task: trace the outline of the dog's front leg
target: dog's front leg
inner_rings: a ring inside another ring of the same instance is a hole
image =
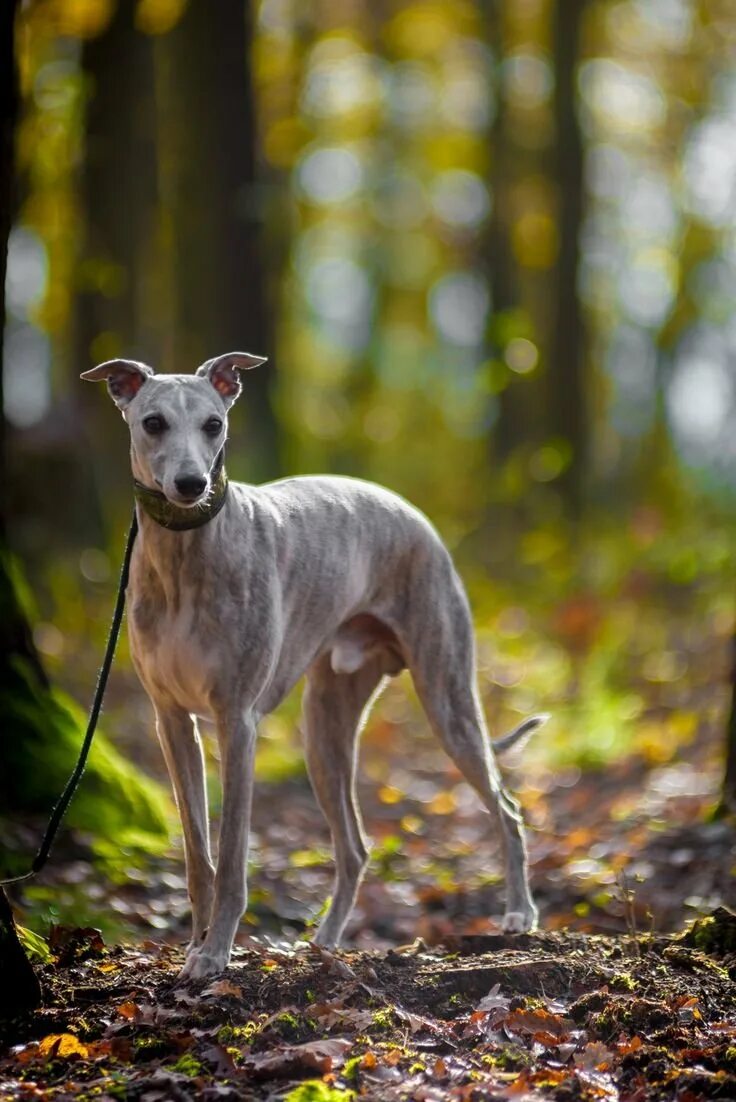
[[[190,951],[201,944],[209,925],[213,899],[215,870],[211,858],[205,774],[202,746],[196,724],[188,714],[180,709],[158,704],[156,708],[156,727],[165,761],[170,775],[183,828],[188,892],[192,908],[193,927]]]
[[[256,735],[256,719],[251,713],[217,718],[217,731],[220,750],[223,799],[214,899],[210,926],[202,945],[188,957],[181,974],[182,978],[201,978],[221,972],[227,967],[236,930],[247,901],[246,879],[248,839],[253,783],[253,766]]]

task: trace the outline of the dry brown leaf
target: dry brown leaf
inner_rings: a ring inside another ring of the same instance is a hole
[[[601,1042],[595,1041],[587,1044],[582,1052],[575,1053],[573,1058],[576,1066],[583,1069],[604,1071],[610,1068],[614,1059],[614,1053]]]
[[[513,1011],[503,1019],[503,1024],[512,1031],[531,1034],[536,1036],[538,1034],[547,1035],[557,1040],[567,1036],[574,1027],[574,1022],[544,1010],[521,1010]]]
[[[214,982],[202,992],[202,996],[232,996],[242,998],[242,990],[228,979],[224,978]]]
[[[317,1072],[323,1075],[341,1066],[344,1062],[345,1054],[352,1046],[352,1042],[337,1038],[309,1042],[299,1045],[285,1046],[275,1051],[249,1055],[244,1062],[244,1066],[255,1078],[285,1077],[306,1072]]]

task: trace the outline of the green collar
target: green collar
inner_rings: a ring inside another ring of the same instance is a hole
[[[224,466],[224,456],[221,451],[215,464],[216,474],[210,494],[203,504],[188,508],[175,505],[168,500],[163,493],[145,486],[134,479],[134,493],[136,501],[145,513],[161,526],[171,531],[184,531],[198,528],[206,524],[216,516],[225,504],[228,488],[228,481]]]

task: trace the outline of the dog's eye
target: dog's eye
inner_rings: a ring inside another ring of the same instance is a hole
[[[203,431],[209,435],[214,435],[218,434],[222,427],[222,422],[218,417],[213,416],[206,421],[203,427]]]
[[[159,435],[167,428],[167,424],[163,417],[156,415],[150,415],[143,419],[143,427],[146,432],[151,435]]]

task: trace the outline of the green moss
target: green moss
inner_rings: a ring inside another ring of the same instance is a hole
[[[681,937],[681,941],[707,954],[720,955],[731,952],[736,951],[736,914],[723,907],[718,907],[710,916],[695,920],[690,927]]]
[[[378,1029],[387,1031],[394,1027],[395,1023],[395,1019],[393,1011],[389,1006],[375,1011],[373,1015],[373,1025]]]
[[[161,1058],[166,1056],[170,1053],[171,1047],[170,1039],[161,1037],[156,1035],[145,1035],[135,1039],[134,1043],[135,1057],[136,1061],[144,1062]]]
[[[501,1049],[494,1053],[481,1056],[481,1062],[488,1067],[500,1069],[506,1071],[515,1071],[525,1067],[531,1067],[534,1062],[532,1055],[524,1050],[515,1046],[508,1046],[507,1048]]]
[[[170,1069],[175,1072],[193,1078],[200,1076],[204,1070],[202,1063],[189,1053],[184,1053]]]
[[[632,992],[637,988],[638,984],[636,980],[628,973],[621,973],[613,976],[610,980],[608,986],[612,991],[621,992]]]
[[[295,1038],[303,1032],[304,1025],[297,1016],[288,1011],[284,1011],[274,1019],[273,1025],[284,1038],[289,1039]],[[313,1029],[313,1023],[309,1022],[309,1024]]]
[[[87,721],[82,709],[63,693],[42,685],[28,662],[17,658],[11,664],[0,693],[0,728],[9,735],[3,741],[3,769],[0,778],[0,805],[10,817],[18,812],[47,815],[58,799],[77,760]],[[128,851],[123,863],[129,863],[130,851],[160,852],[167,843],[173,805],[164,789],[139,771],[116,750],[101,731],[96,733],[86,770],[65,819],[65,824],[87,832],[95,839],[103,859],[120,860],[120,853]],[[27,856],[16,858],[18,868],[27,863]]]
[[[221,1044],[225,1046],[229,1045],[235,1042],[246,1043],[250,1042],[261,1030],[262,1026],[262,1021],[256,1020],[247,1021],[244,1025],[235,1026],[228,1024],[223,1026],[218,1030],[217,1037],[217,1041]]]
[[[342,1079],[348,1082],[356,1082],[358,1076],[360,1064],[363,1058],[361,1054],[347,1060],[340,1074]]]
[[[321,1080],[309,1080],[296,1087],[285,1096],[283,1102],[351,1102],[356,1097],[353,1091],[330,1087]]]

